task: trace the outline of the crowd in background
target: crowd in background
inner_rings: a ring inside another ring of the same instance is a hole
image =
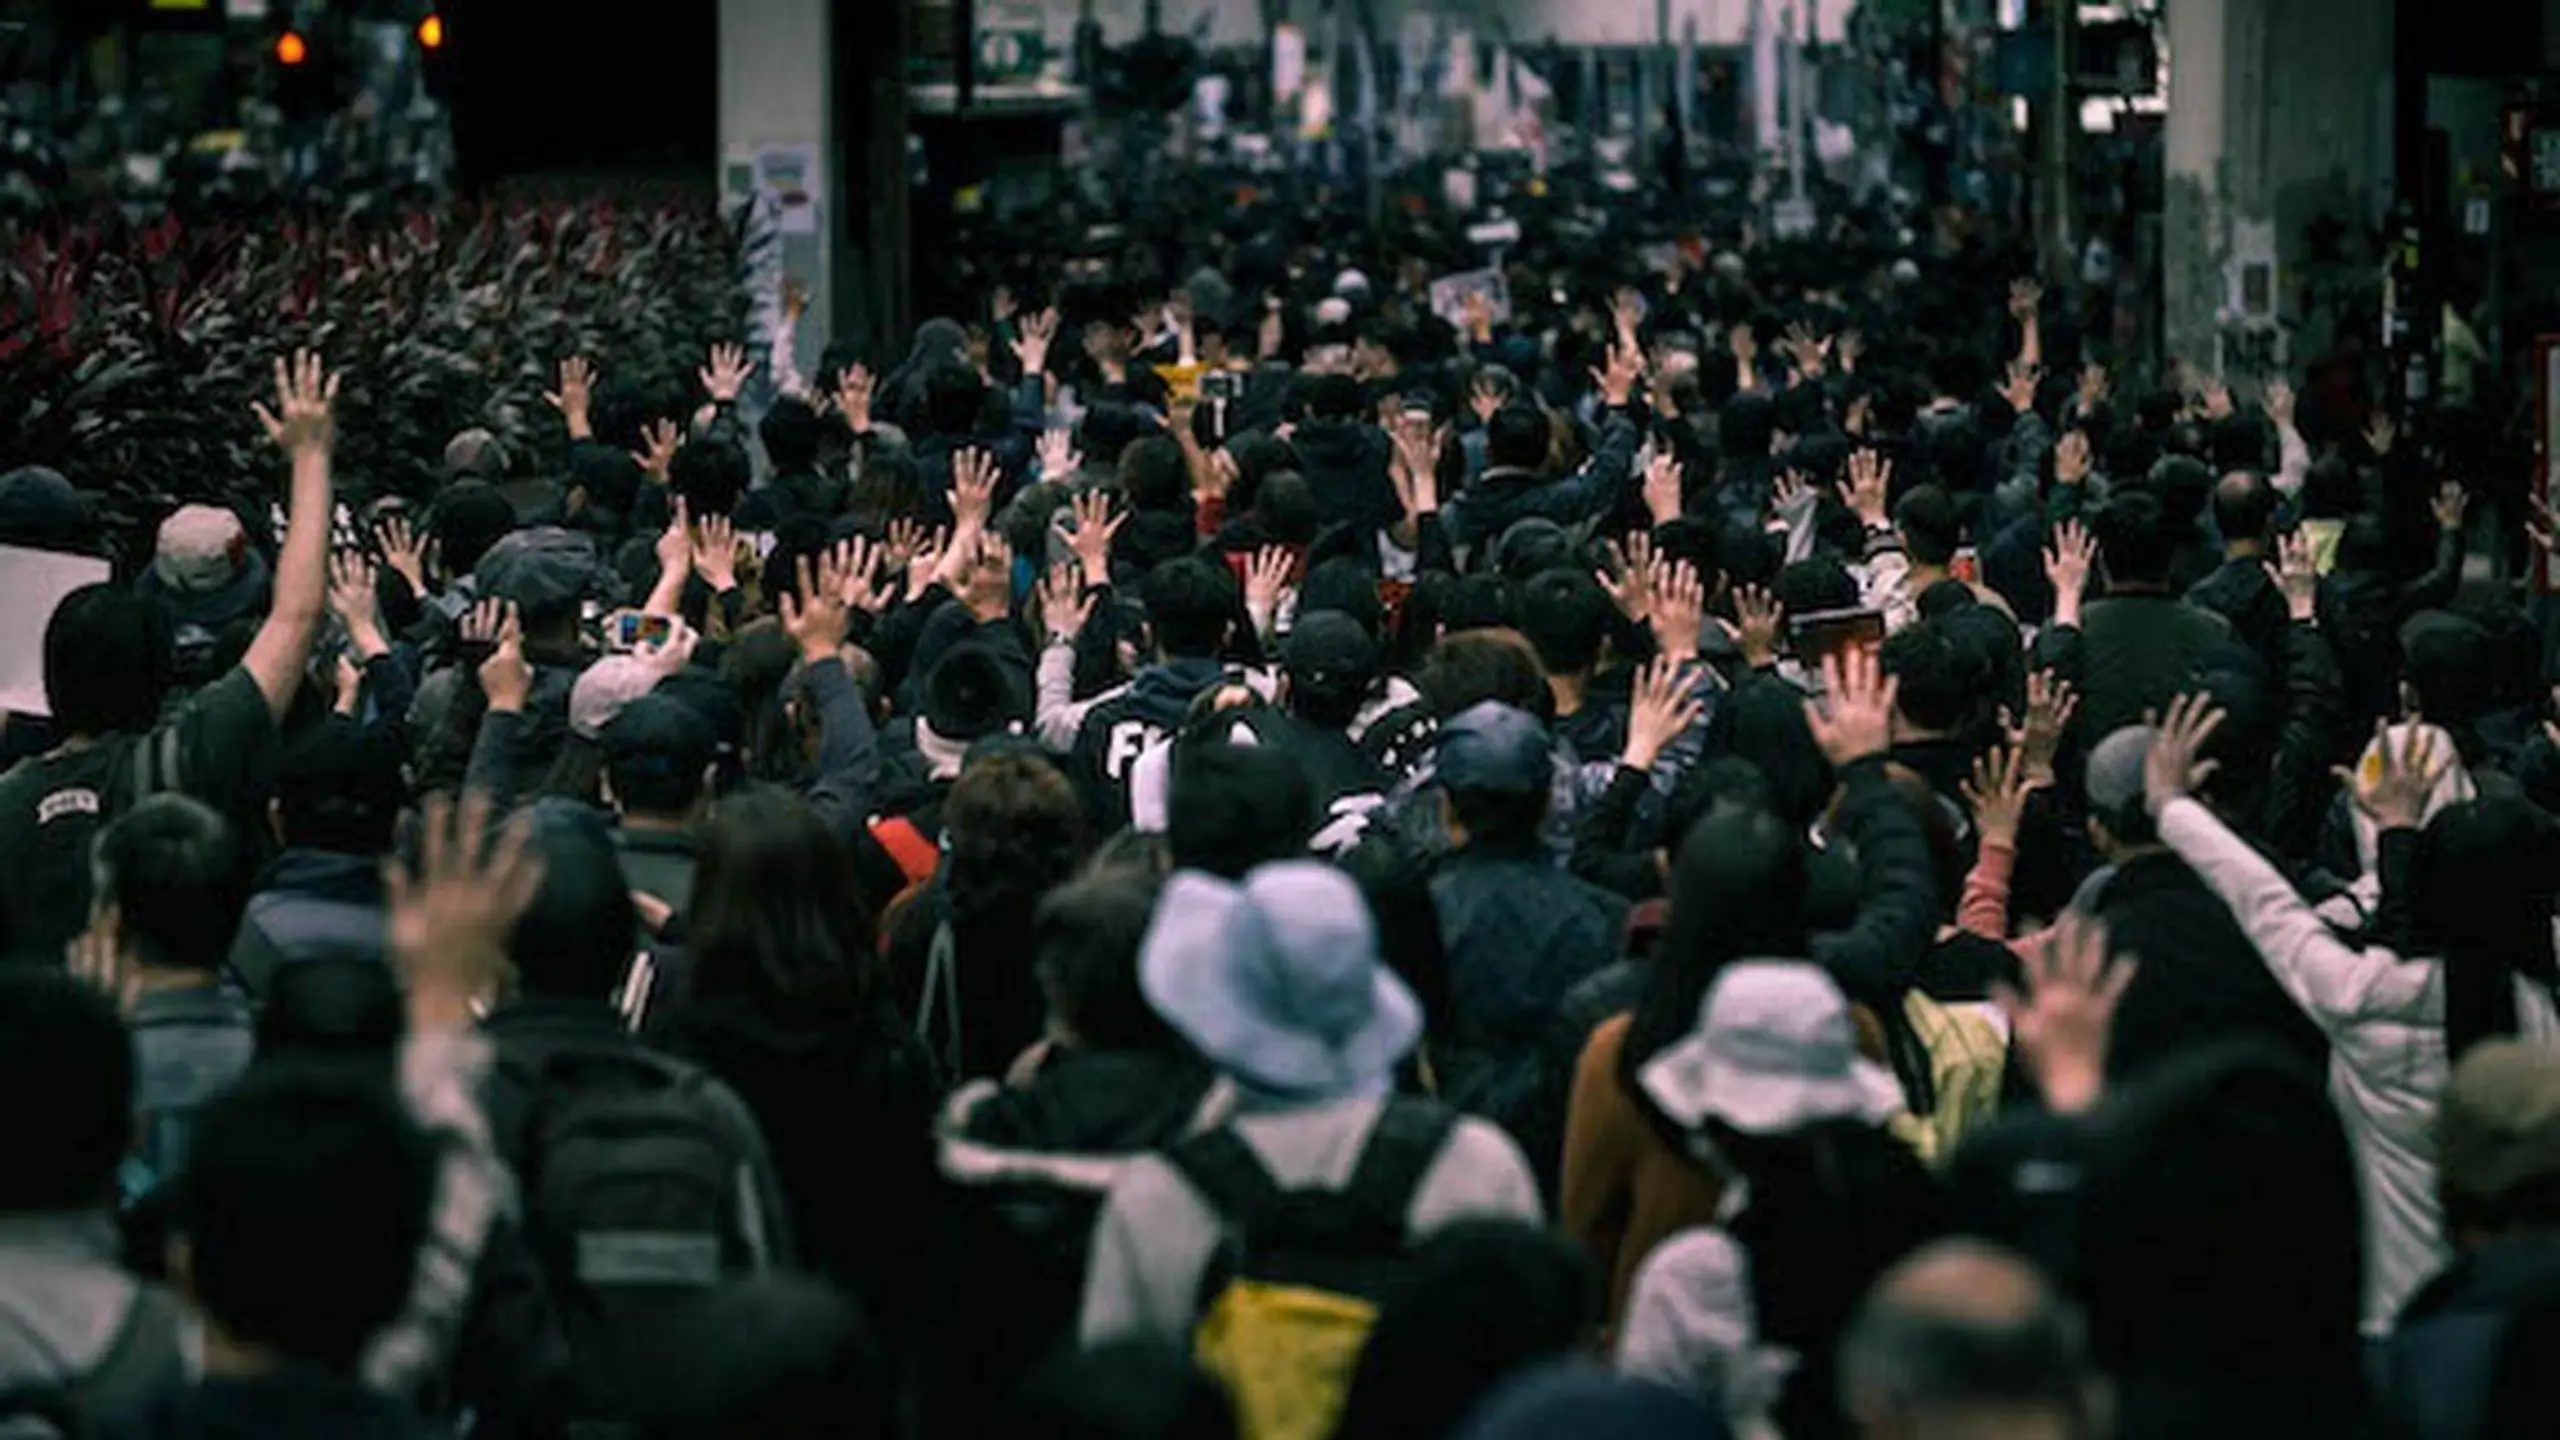
[[[1432,305],[1457,243],[1240,198],[1095,245],[972,256],[973,306],[885,354],[719,345],[680,407],[617,381],[612,353],[560,357],[544,454],[463,430],[420,496],[336,476],[343,353],[280,355],[254,414],[287,471],[278,505],[179,507],[135,572],[70,593],[42,626],[44,719],[11,718],[0,812],[0,1071],[12,1096],[0,1196],[0,1434],[76,1436],[1790,1436],[2528,1435],[2560,1422],[2540,1353],[2560,1330],[2559,738],[2539,631],[2470,552],[2552,542],[2514,477],[2443,473],[2351,374],[2139,382],[2050,307],[1989,226],[1847,206],[1807,242],[1717,224],[1657,245],[1622,230],[1534,232],[1502,290]],[[94,548],[92,498],[49,470],[0,475],[0,542]]]

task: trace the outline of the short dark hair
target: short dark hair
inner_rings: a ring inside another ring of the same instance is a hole
[[[2175,542],[2169,533],[2161,500],[2141,490],[2120,490],[2100,507],[2090,523],[2110,582],[2120,584],[2157,585],[2167,582],[2175,559]]]
[[[1608,633],[1613,604],[1595,579],[1579,570],[1550,570],[1531,579],[1524,588],[1518,609],[1519,625],[1550,674],[1584,674],[1595,666]]]
[[[922,387],[926,423],[935,434],[952,437],[965,437],[977,431],[987,398],[987,385],[974,368],[956,360],[935,366],[926,373]]]
[[[1775,597],[1791,617],[1859,607],[1861,595],[1856,577],[1836,559],[1826,556],[1815,556],[1790,564],[1778,573],[1773,589]]]
[[[1049,892],[1036,910],[1032,934],[1036,969],[1051,1013],[1063,1021],[1081,1043],[1100,1052],[1177,1052],[1182,1042],[1147,1001],[1138,982],[1138,958],[1160,886],[1156,878],[1131,868],[1087,873]]]
[[[1363,406],[1362,389],[1358,381],[1347,375],[1320,375],[1305,376],[1300,387],[1300,398],[1310,419],[1322,421],[1339,421],[1359,418]]]
[[[172,628],[167,612],[147,597],[104,581],[71,591],[45,624],[42,659],[44,687],[56,726],[65,734],[84,735],[147,731],[156,722],[174,663]]]
[[[515,508],[498,489],[484,481],[465,480],[446,487],[435,499],[429,527],[436,543],[439,560],[447,573],[457,575],[473,573],[488,550],[518,526]]]
[[[780,474],[813,468],[819,457],[829,425],[808,401],[788,394],[775,400],[759,424],[758,432],[774,470]]]
[[[1314,539],[1322,520],[1322,511],[1309,480],[1295,471],[1279,471],[1267,477],[1256,498],[1252,513],[1260,521],[1266,537],[1273,544],[1306,545]]]
[[[1540,840],[1551,802],[1550,790],[1542,788],[1524,792],[1449,788],[1446,792],[1453,817],[1466,831],[1469,847],[1500,851],[1532,849]]]
[[[615,851],[601,817],[593,808],[567,801],[546,801],[533,807],[529,847],[542,861],[541,887],[510,933],[508,949],[522,989],[532,996],[589,1000],[606,999],[627,975],[640,933],[637,915]]]
[[[943,875],[955,915],[971,918],[1030,915],[1040,898],[1072,875],[1085,849],[1084,814],[1073,788],[1054,765],[1037,753],[996,753],[969,761],[950,790],[941,813],[948,856]]]
[[[1547,416],[1535,406],[1522,401],[1507,402],[1486,424],[1487,464],[1493,467],[1532,470],[1542,469],[1547,462],[1552,436]]]
[[[112,1003],[94,988],[57,970],[0,971],[0,1082],[13,1097],[0,1136],[9,1159],[0,1169],[0,1214],[26,1214],[101,1208],[113,1200],[118,1169],[133,1137],[135,1075],[131,1041]]]
[[[1938,732],[1955,729],[1971,714],[1984,678],[1971,651],[1957,644],[1937,621],[1925,621],[1897,632],[1884,642],[1879,657],[1883,673],[1899,681],[1898,708],[1915,725]]]
[[[1168,835],[1176,865],[1239,880],[1255,866],[1304,854],[1317,817],[1313,787],[1300,760],[1275,746],[1239,745],[1213,740],[1184,743],[1175,754],[1167,821]]]
[[[1499,701],[1543,719],[1552,718],[1553,695],[1535,650],[1518,632],[1498,629],[1478,629],[1449,634],[1436,643],[1412,679],[1434,716],[1445,720],[1483,701]]]
[[[349,1373],[375,1335],[400,1316],[411,1294],[437,1174],[435,1150],[386,1076],[306,1063],[260,1065],[201,1112],[193,1133],[184,1185],[185,1232],[191,1239],[189,1289],[206,1314],[229,1335],[303,1363]]]
[[[275,787],[280,827],[286,845],[358,856],[379,856],[391,849],[405,796],[401,745],[385,730],[369,730],[348,717],[331,715],[287,745]]]
[[[701,801],[707,784],[706,772],[718,757],[718,740],[711,723],[681,701],[655,692],[638,698],[604,727],[600,740],[604,758],[604,774],[615,800],[626,813],[650,817],[686,816]]]
[[[219,813],[184,794],[165,793],[146,797],[98,832],[92,854],[95,894],[118,908],[118,936],[148,968],[213,974],[225,964],[247,903],[252,881],[243,850]]]
[[[1134,440],[1121,452],[1116,469],[1117,478],[1131,508],[1142,511],[1178,511],[1187,508],[1190,492],[1187,462],[1178,442],[1161,435],[1151,435]]]
[[[1145,577],[1141,595],[1160,650],[1169,656],[1200,658],[1214,656],[1226,638],[1238,604],[1237,586],[1225,568],[1195,557],[1185,557],[1159,565]]]
[[[2279,495],[2264,476],[2251,470],[2234,470],[2224,475],[2214,486],[2212,505],[2217,528],[2225,541],[2262,541],[2268,538],[2279,509]]]
[[[669,464],[669,487],[685,502],[693,518],[731,515],[747,490],[752,470],[744,450],[734,443],[720,439],[697,439],[684,444],[675,454]]]
[[[1944,488],[1932,482],[1912,488],[1894,509],[1894,521],[1903,538],[1910,560],[1923,566],[1940,567],[1949,563],[1962,542],[1962,522],[1954,499]]]

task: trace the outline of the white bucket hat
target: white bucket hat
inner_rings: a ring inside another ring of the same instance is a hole
[[[1825,972],[1808,962],[1746,961],[1726,966],[1703,999],[1698,1029],[1648,1062],[1639,1076],[1646,1093],[1673,1123],[1692,1131],[1711,1117],[1747,1134],[1780,1134],[1826,1119],[1853,1119],[1880,1124],[1905,1106],[1901,1087],[1890,1071],[1860,1056],[1846,998]]]

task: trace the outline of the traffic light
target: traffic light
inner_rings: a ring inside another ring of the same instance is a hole
[[[440,10],[431,10],[418,21],[412,32],[419,50],[420,78],[426,94],[439,102],[449,102],[453,88],[453,72],[456,67],[447,20]]]
[[[440,13],[430,12],[416,26],[415,35],[422,50],[431,54],[441,50],[445,42],[445,23]]]
[[[339,68],[324,25],[311,25],[303,17],[283,17],[270,30],[264,53],[272,97],[280,113],[289,120],[314,120],[334,111],[339,101]]]
[[[289,69],[305,65],[309,58],[309,43],[300,32],[288,28],[277,35],[271,47],[271,54],[277,64]]]

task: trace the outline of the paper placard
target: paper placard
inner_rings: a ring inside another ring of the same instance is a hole
[[[104,559],[0,545],[0,612],[10,615],[10,624],[0,627],[0,712],[50,717],[43,680],[42,638],[55,610],[72,591],[111,579],[112,568]]]
[[[1464,326],[1467,320],[1467,300],[1470,295],[1482,294],[1486,299],[1490,317],[1495,324],[1508,323],[1513,312],[1506,278],[1500,270],[1488,268],[1476,271],[1462,272],[1437,279],[1431,284],[1430,299],[1433,312],[1452,326]]]

